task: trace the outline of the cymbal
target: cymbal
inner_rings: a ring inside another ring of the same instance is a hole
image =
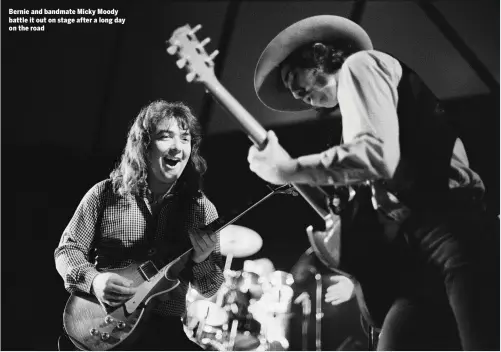
[[[263,242],[261,236],[255,231],[245,227],[237,225],[229,225],[220,231],[220,246],[222,255],[228,256],[230,254],[236,258],[242,258],[250,256],[258,252],[261,248]]]

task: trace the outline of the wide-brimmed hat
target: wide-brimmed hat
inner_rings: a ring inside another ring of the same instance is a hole
[[[293,24],[282,31],[269,43],[261,55],[256,67],[254,77],[254,86],[259,99],[269,108],[280,111],[297,111],[311,109],[312,107],[299,100],[293,98],[289,90],[283,85],[280,73],[279,66],[294,50],[306,44],[316,42],[330,42],[342,40],[350,44],[354,52],[362,50],[369,50],[373,48],[372,43],[367,33],[356,23],[346,18],[332,15],[321,15],[307,18]]]

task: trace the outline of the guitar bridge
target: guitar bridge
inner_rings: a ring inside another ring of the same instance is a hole
[[[147,281],[149,281],[153,277],[159,272],[158,269],[153,262],[149,261],[147,261],[139,266],[138,269],[143,278]]]

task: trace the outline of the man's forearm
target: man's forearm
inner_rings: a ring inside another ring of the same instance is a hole
[[[382,142],[375,138],[367,135],[358,138],[351,143],[333,147],[321,153],[303,156],[293,160],[293,165],[284,173],[284,177],[287,182],[300,183],[304,183],[316,185],[331,185],[340,186],[360,183],[370,180],[385,178],[391,178],[397,163],[385,159]]]

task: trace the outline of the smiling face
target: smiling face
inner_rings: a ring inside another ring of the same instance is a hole
[[[151,136],[151,142],[148,154],[148,183],[151,191],[156,194],[162,194],[168,191],[173,184],[180,178],[190,158],[191,152],[191,136],[189,131],[181,128],[175,118],[166,118],[156,125],[156,129]]]
[[[286,66],[282,71],[283,82],[286,88],[288,88],[295,99],[299,99],[312,107],[325,108],[333,108],[338,104],[337,93],[337,78],[338,74],[336,73],[328,74],[318,69],[310,68],[306,69],[302,68],[296,68],[289,70]]]

